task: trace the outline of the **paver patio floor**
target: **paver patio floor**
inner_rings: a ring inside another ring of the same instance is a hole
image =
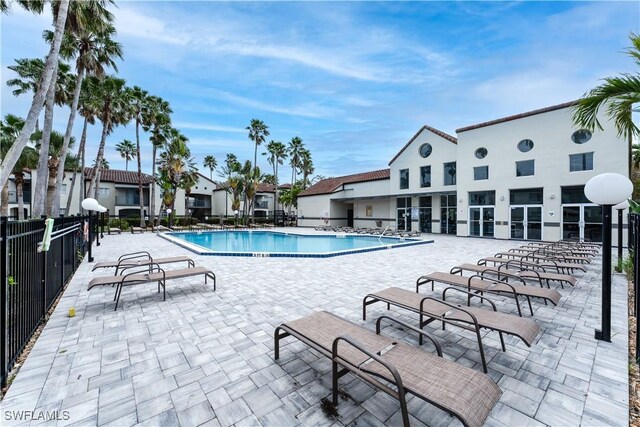
[[[362,298],[368,293],[394,285],[414,291],[416,278],[431,271],[447,271],[456,264],[468,262],[517,246],[519,242],[432,235],[432,244],[327,258],[267,258],[198,256],[153,234],[135,235],[105,236],[101,246],[94,249],[95,262],[115,259],[123,253],[145,250],[156,256],[190,255],[198,266],[209,267],[218,276],[218,291],[199,277],[168,282],[166,302],[153,284],[125,287],[118,310],[113,310],[114,287],[85,290],[90,279],[113,271],[90,271],[92,263],[83,262],[1,405],[3,425],[33,424],[84,425],[275,425],[400,425],[401,419],[398,402],[348,374],[340,380],[342,394],[337,418],[328,417],[321,409],[321,399],[331,396],[330,361],[291,337],[284,340],[280,360],[273,360],[273,333],[276,326],[318,310],[328,310],[373,330],[377,316],[387,312],[382,304],[371,306],[367,322],[361,320]],[[486,425],[628,425],[628,365],[626,283],[624,276],[613,275],[613,343],[596,342],[593,331],[600,326],[600,259],[596,258],[575,288],[558,289],[563,296],[557,308],[534,302],[535,320],[543,331],[531,348],[515,338],[505,338],[507,351],[502,353],[497,333],[483,331],[489,374],[504,391]],[[433,324],[424,328],[440,338],[445,357],[480,371],[480,357],[473,333],[449,327],[444,331]],[[412,425],[459,425],[459,421],[421,400],[411,397],[408,404]],[[382,331],[417,345],[417,337],[390,325]],[[507,297],[493,297],[500,311],[516,312],[516,305]],[[392,307],[391,314],[415,325],[418,319]],[[42,420],[57,411],[58,422]],[[68,308],[75,307],[77,317],[67,317]],[[431,293],[426,285],[420,293]],[[40,420],[24,420],[30,416]]]

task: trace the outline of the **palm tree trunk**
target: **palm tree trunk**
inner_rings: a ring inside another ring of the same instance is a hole
[[[80,96],[82,82],[84,77],[84,69],[81,67],[78,71],[72,104],[70,113],[64,137],[63,144],[61,151],[61,157],[56,177],[53,206],[60,207],[60,202],[61,188],[63,184],[66,156],[69,146]],[[68,193],[68,198],[70,199],[72,193]],[[68,209],[65,212],[67,216],[69,213]]]
[[[49,161],[48,166],[49,173],[47,183],[47,190],[46,205],[45,214],[49,217],[59,217],[59,210],[60,206],[54,206],[54,196],[56,188],[56,178],[57,174],[60,164],[59,157],[52,157]]]
[[[45,103],[45,111],[43,129],[37,171],[37,178],[35,187],[34,204],[32,212],[32,216],[37,218],[49,211],[46,207],[48,203],[46,199],[47,193],[49,172],[48,167],[50,138],[53,124],[53,114],[55,95],[55,88],[57,77],[57,64],[54,70],[56,74],[51,81],[50,86],[47,92]]]
[[[35,94],[24,125],[18,137],[5,156],[0,167],[0,186],[7,184],[10,175],[22,152],[27,144],[36,124],[39,115],[44,105],[46,94],[50,87],[51,83],[55,81],[58,58],[66,21],[69,4],[69,0],[61,0],[59,4],[58,13],[55,25],[54,38],[47,56],[40,86]]]
[[[275,211],[277,210],[278,204],[278,163],[279,159],[276,157],[274,165],[274,170],[275,186],[275,190],[274,211],[274,223],[275,221]]]
[[[16,189],[18,206],[18,220],[24,220],[24,199],[23,201],[24,193],[23,189],[24,187],[24,174],[14,174],[14,181],[16,185]]]
[[[101,173],[102,169],[103,168],[99,167],[96,172],[97,177],[96,184],[94,192],[94,197],[97,201],[98,198],[100,181],[101,181]]]
[[[150,207],[150,217],[153,224],[155,217],[155,211],[156,185],[155,181],[156,167],[156,162],[157,148],[155,144],[153,144],[152,153],[152,174],[153,180],[151,184]]]
[[[87,126],[88,121],[85,117],[84,122],[82,135],[78,152],[78,158],[81,158],[81,176],[84,177],[84,155],[86,138]],[[74,172],[67,200],[66,208],[65,212],[68,214],[70,211],[73,194],[78,172],[77,168]],[[81,212],[81,207],[80,207],[78,212]],[[82,197],[79,202],[81,203]]]
[[[98,177],[100,172],[104,156],[104,150],[106,142],[107,132],[107,125],[103,121],[103,129],[99,148],[96,159],[96,166],[92,178],[89,190],[89,194],[93,193],[95,198],[97,199],[99,179]]]
[[[139,203],[140,213],[140,227],[144,228],[146,226],[145,222],[144,213],[144,194],[142,184],[141,159],[140,152],[139,127],[139,121],[136,116],[136,152],[138,172]],[[127,171],[128,169],[128,158],[127,160]]]
[[[1,195],[0,200],[1,198],[0,207],[0,216],[8,216],[9,194],[9,190],[8,181],[2,188],[1,193]]]

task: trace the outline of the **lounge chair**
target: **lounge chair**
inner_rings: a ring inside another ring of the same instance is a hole
[[[463,288],[470,292],[478,293],[482,295],[486,292],[501,295],[505,295],[513,297],[516,303],[518,314],[522,316],[519,298],[524,296],[527,300],[531,315],[533,315],[533,311],[531,302],[531,298],[538,298],[544,300],[546,305],[548,301],[555,305],[560,301],[561,294],[555,290],[542,288],[533,286],[527,286],[523,279],[516,277],[512,278],[516,280],[521,280],[522,284],[510,283],[489,279],[480,275],[475,275],[468,277],[456,274],[441,272],[434,272],[419,277],[416,282],[416,292],[419,292],[419,287],[425,284],[431,283],[433,292],[436,282],[451,286]]]
[[[87,290],[91,290],[94,286],[109,285],[116,285],[116,293],[114,297],[116,311],[123,286],[137,284],[152,282],[158,281],[158,293],[161,286],[163,290],[163,300],[166,300],[166,281],[168,280],[205,275],[205,285],[208,277],[213,280],[214,292],[216,289],[216,275],[208,269],[203,267],[198,267],[165,271],[156,263],[150,263],[146,268],[128,272],[125,271],[135,267],[131,267],[122,270],[123,275],[103,276],[92,279],[88,285]]]
[[[500,257],[487,257],[479,259],[478,263],[480,265],[491,265],[495,267],[506,264],[514,264],[523,268],[521,269],[528,269],[546,271],[573,275],[574,271],[586,272],[586,268],[581,264],[557,262],[553,260],[533,259],[524,257],[512,259]]]
[[[484,350],[480,333],[480,328],[485,328],[498,332],[503,352],[506,351],[503,337],[503,333],[519,337],[529,348],[540,330],[539,326],[532,320],[503,313],[497,312],[495,304],[488,298],[450,287],[443,291],[443,300],[425,296],[403,289],[395,287],[391,287],[368,295],[363,299],[363,320],[366,320],[366,310],[368,306],[377,302],[383,302],[388,305],[393,305],[419,314],[419,329],[436,320],[442,321],[443,329],[446,323],[474,332],[477,338],[484,373],[488,373]],[[467,297],[476,297],[491,304],[493,311],[474,307],[465,307],[458,304],[452,304],[445,301],[447,291],[455,291],[465,293]],[[422,346],[422,334],[419,339]]]
[[[284,323],[274,330],[274,346],[275,360],[279,359],[280,340],[289,336],[294,336],[332,361],[332,390],[333,404],[338,405],[338,379],[350,372],[369,384],[393,397],[399,401],[404,426],[410,425],[405,395],[409,393],[455,416],[466,426],[481,427],[501,395],[501,390],[489,376],[443,358],[441,348],[437,341],[425,332],[387,316],[379,317],[376,326],[376,333],[327,312],[321,311],[293,321]],[[428,338],[436,347],[437,355],[384,336],[379,335],[381,323],[384,319],[394,321]]]
[[[101,268],[116,268],[115,276],[123,268],[127,268],[137,266],[141,266],[153,264],[165,264],[183,262],[187,262],[190,268],[196,267],[194,261],[190,258],[186,256],[181,256],[161,258],[154,258],[147,252],[143,251],[141,252],[137,252],[121,255],[117,261],[98,262],[93,266],[92,271]]]
[[[133,234],[137,232],[138,233],[144,233],[145,229],[145,228],[135,226],[132,226],[131,229],[131,233]]]
[[[407,232],[401,231],[398,233],[400,236],[401,237],[417,237],[421,235],[420,231],[416,230],[412,230]]]
[[[503,264],[498,267],[493,267],[485,265],[465,263],[452,268],[451,273],[456,274],[463,270],[483,275],[488,274],[496,276],[499,280],[506,275],[519,277],[526,281],[535,281],[542,287],[546,283],[547,287],[550,287],[549,282],[552,281],[558,282],[563,289],[565,283],[575,287],[577,279],[570,275],[562,274],[531,269],[526,269],[526,265],[518,264],[518,260],[512,260],[507,263]]]
[[[516,254],[508,252],[499,252],[493,257],[482,258],[491,261],[496,261],[495,265],[513,259],[518,260],[522,260],[526,262],[530,262],[544,266],[551,266],[556,268],[558,272],[566,272],[570,274],[574,271],[586,272],[587,268],[582,264],[574,262],[566,262],[561,259],[552,257],[521,254]]]
[[[113,233],[121,234],[121,229],[116,227],[108,227],[108,229],[107,229],[109,236],[112,232]]]
[[[534,250],[530,249],[522,248],[515,248],[508,251],[508,252],[522,255],[523,256],[542,256],[546,258],[550,257],[559,259],[567,262],[586,263],[590,263],[591,261],[588,256],[577,255],[573,255],[568,253],[558,252],[557,251],[553,252],[541,249]]]

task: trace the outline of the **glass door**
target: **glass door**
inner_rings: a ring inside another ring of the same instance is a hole
[[[456,195],[454,194],[452,195],[445,195],[441,196],[441,230],[440,230],[442,234],[451,234],[455,235],[457,232],[457,206]]]
[[[419,212],[419,216],[420,232],[432,233],[432,208],[420,208]]]
[[[494,207],[469,207],[469,236],[488,237],[494,237]]]
[[[527,205],[525,206],[512,206],[510,212],[510,237],[513,239],[538,240],[542,240],[542,206],[533,206]]]
[[[400,231],[411,231],[411,208],[398,208],[397,211],[397,216],[396,229]]]
[[[582,240],[587,239],[596,242],[602,242],[602,207],[595,205],[578,204],[574,205],[563,205],[562,210],[562,237],[565,239],[578,239]]]

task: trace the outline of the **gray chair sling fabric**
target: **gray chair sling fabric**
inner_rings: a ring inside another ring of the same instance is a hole
[[[280,358],[280,340],[289,336],[294,336],[314,349],[332,360],[333,404],[338,404],[338,379],[350,371],[371,385],[392,396],[399,401],[405,427],[409,425],[409,416],[406,403],[406,393],[412,394],[455,416],[466,426],[481,427],[501,395],[501,390],[490,377],[485,374],[444,359],[437,341],[421,331],[426,336],[433,342],[439,353],[435,355],[391,338],[382,336],[353,323],[326,312],[317,312],[300,319],[284,323],[275,329],[274,336],[275,360]],[[378,334],[381,321],[385,319],[395,321],[387,316],[382,316],[377,323]],[[405,324],[410,329],[419,330]]]

